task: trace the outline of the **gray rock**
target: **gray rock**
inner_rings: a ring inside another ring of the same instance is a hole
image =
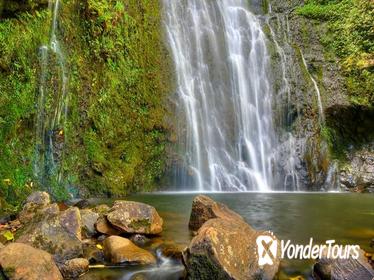
[[[344,188],[351,191],[362,192],[374,192],[374,149],[369,147],[370,148],[364,148],[358,151],[352,151],[348,157],[350,161],[341,167],[340,178],[340,182]]]
[[[322,258],[314,265],[313,270],[313,277],[317,280],[322,280],[326,279],[335,280],[370,280],[374,279],[374,271],[365,255],[364,251],[360,250],[358,259],[348,258],[350,259],[332,259]]]
[[[88,238],[92,237],[97,234],[96,227],[95,229],[95,224],[97,221],[99,217],[99,214],[92,211],[92,210],[85,209],[80,211],[82,223],[82,230],[84,235]]]
[[[73,207],[52,216],[46,216],[39,221],[28,224],[17,239],[17,242],[28,244],[36,248],[44,250],[53,255],[56,261],[63,264],[66,260],[76,258],[82,256],[81,229],[81,219],[79,209]]]
[[[143,246],[149,242],[150,242],[150,239],[143,235],[139,234],[131,235],[129,239],[137,245],[139,246]]]
[[[25,224],[28,223],[36,217],[37,218],[52,214],[53,215],[59,213],[59,208],[57,204],[50,204],[50,197],[48,193],[39,191],[32,194],[28,197],[24,206],[22,210],[19,214],[19,218],[20,222]]]
[[[50,196],[48,193],[40,191],[38,191],[33,193],[27,198],[26,203],[32,203],[36,205],[42,206],[46,206],[50,204],[51,203]]]

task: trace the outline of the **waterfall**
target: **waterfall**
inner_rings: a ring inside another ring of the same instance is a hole
[[[309,72],[307,63],[304,56],[302,51],[300,49],[300,53],[303,64],[311,80],[316,93],[318,109],[319,113],[319,118],[320,124],[324,124],[325,120],[323,108],[320,91],[318,84],[311,73]]]
[[[184,121],[178,124],[180,153],[184,155],[185,172],[178,172],[179,186],[189,184],[201,191],[241,191],[254,190],[267,191],[272,189],[273,181],[272,170],[274,149],[276,140],[273,126],[272,105],[273,91],[270,80],[270,59],[267,48],[267,40],[258,18],[249,11],[248,0],[223,0],[211,1],[191,0],[187,1],[177,0],[164,0],[166,34],[174,61],[177,81],[177,116]]]
[[[39,51],[40,63],[40,72],[38,98],[37,102],[36,129],[36,147],[34,165],[34,175],[42,186],[50,188],[53,183],[61,184],[62,178],[62,171],[61,164],[63,157],[63,150],[68,97],[67,86],[67,70],[65,64],[65,58],[60,46],[60,42],[57,35],[58,25],[58,16],[60,0],[49,0],[49,6],[51,17],[50,39],[48,43],[40,47]]]

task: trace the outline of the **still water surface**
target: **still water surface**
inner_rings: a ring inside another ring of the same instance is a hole
[[[337,244],[358,244],[366,251],[371,252],[370,242],[374,235],[374,194],[318,193],[212,193],[207,196],[227,205],[245,218],[248,223],[257,230],[272,230],[278,238],[286,240],[290,239],[294,243],[307,244],[312,236],[316,243],[323,243],[327,240],[335,239]],[[179,244],[187,246],[191,238],[188,228],[188,223],[192,201],[196,194],[186,193],[157,193],[153,194],[139,194],[128,197],[126,199],[154,205],[164,220],[164,229],[161,238],[165,240],[172,240]],[[155,269],[147,273],[141,272],[142,268],[122,268],[93,270],[82,279],[108,280],[140,279],[177,279],[179,274],[175,271],[179,268],[166,262],[161,265],[159,270]],[[281,267],[281,279],[288,279],[288,277],[300,275],[306,278],[310,278],[312,261],[295,261],[283,260]],[[111,203],[111,200],[100,200],[95,203]]]

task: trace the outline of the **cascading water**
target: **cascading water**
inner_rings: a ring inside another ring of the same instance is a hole
[[[182,151],[185,155],[185,165],[189,170],[183,174],[179,173],[180,185],[192,184],[200,190],[227,191],[239,191],[254,190],[267,191],[272,188],[272,172],[273,156],[276,139],[272,120],[272,89],[270,80],[270,60],[266,45],[267,39],[261,28],[258,18],[249,11],[248,0],[225,0],[211,1],[191,0],[187,1],[177,0],[164,0],[167,36],[175,64],[177,83],[178,104],[177,108],[179,115],[185,117],[185,126],[179,125]],[[189,174],[193,179],[192,183],[188,182]]]
[[[34,166],[34,175],[42,186],[51,188],[52,182],[61,183],[62,177],[62,169],[60,165],[63,157],[64,132],[67,110],[67,104],[68,100],[67,91],[67,71],[65,65],[65,59],[61,49],[57,34],[58,24],[58,16],[60,1],[56,0],[55,1],[49,0],[49,7],[52,18],[51,22],[50,37],[49,43],[40,47],[40,71],[39,92],[37,104],[36,129],[36,148]]]
[[[321,124],[323,124],[325,120],[323,109],[322,101],[321,96],[320,90],[318,86],[318,84],[311,73],[309,72],[307,63],[306,62],[305,58],[302,52],[300,52],[302,61],[305,68],[313,84],[316,94],[317,98],[317,102],[319,113],[319,120]]]

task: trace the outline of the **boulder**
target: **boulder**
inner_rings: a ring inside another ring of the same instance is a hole
[[[52,216],[46,216],[38,222],[32,222],[27,225],[17,240],[17,242],[28,244],[36,248],[44,250],[53,255],[56,261],[63,263],[67,260],[82,256],[81,230],[81,219],[79,209],[73,207]]]
[[[156,264],[156,258],[149,252],[137,246],[128,239],[122,237],[116,236],[110,236],[104,240],[104,253],[106,257],[111,263],[116,264],[126,263],[131,264],[139,264],[143,265],[150,264]]]
[[[213,200],[206,196],[200,195],[193,200],[192,212],[189,225],[192,230],[198,230],[187,249],[183,253],[183,260],[187,270],[190,279],[239,279],[237,280],[273,279],[277,273],[280,262],[280,243],[276,237],[270,232],[260,232],[255,230],[248,225],[240,215],[231,210],[226,206]],[[260,247],[256,243],[267,245],[269,250],[264,250],[265,246]],[[267,260],[261,264],[260,260]],[[259,259],[259,255],[264,258]]]
[[[59,208],[57,204],[50,204],[50,197],[48,193],[40,191],[33,193],[28,197],[24,206],[22,210],[19,214],[19,218],[20,222],[24,224],[29,223],[32,219],[42,217],[46,215],[53,215],[59,213]]]
[[[280,248],[278,240],[277,252],[272,260],[272,265],[267,264],[259,266],[256,240],[259,235],[268,235],[273,241],[277,240],[267,232],[258,232],[242,221],[217,218],[208,221],[199,229],[198,234],[194,237],[186,251],[183,254],[184,261],[190,279],[236,279],[238,280],[273,279],[277,272],[280,262]]]
[[[116,228],[125,233],[152,234],[158,234],[162,232],[163,221],[157,212],[155,208],[149,205],[142,203],[130,201],[116,201],[111,209],[107,215],[108,221]]]
[[[374,271],[368,260],[365,255],[364,251],[360,250],[358,259],[348,258],[350,259],[328,259],[325,257],[321,258],[313,267],[313,275],[314,279],[319,280],[323,280],[327,279],[332,280],[353,280],[360,279],[365,280],[365,279],[369,280],[374,279]]]
[[[119,235],[120,233],[120,231],[112,227],[112,225],[110,224],[105,216],[100,216],[96,222],[95,225],[95,229],[100,233],[108,235]]]
[[[95,229],[95,224],[97,221],[99,217],[99,214],[92,211],[93,210],[83,209],[85,210],[80,210],[80,212],[82,223],[82,231],[85,237],[89,238],[92,237],[97,234],[96,227]]]
[[[77,258],[75,259],[69,260],[59,267],[64,279],[76,279],[80,276],[89,271],[89,262],[87,259],[81,258]]]
[[[0,266],[4,275],[5,275],[6,279],[17,280],[59,280],[63,278],[52,257],[49,253],[32,247],[28,245],[20,243],[12,243],[1,249],[0,258]]]
[[[232,219],[237,220],[244,221],[240,215],[229,209],[226,205],[216,202],[210,198],[204,195],[200,195],[195,197],[192,204],[192,209],[189,224],[189,228],[194,231],[197,231],[204,223],[210,219],[217,218],[227,219],[231,220]]]

